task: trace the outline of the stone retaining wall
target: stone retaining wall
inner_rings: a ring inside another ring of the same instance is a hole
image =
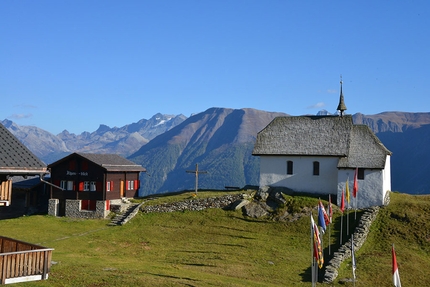
[[[67,199],[66,201],[65,216],[73,218],[77,218],[96,219],[104,218],[108,215],[110,211],[106,210],[105,211],[106,201],[97,201],[96,204],[96,210],[81,210],[81,200],[73,200]]]
[[[353,234],[354,242],[354,252],[358,251],[364,243],[370,230],[370,227],[374,220],[375,220],[380,208],[377,206],[365,209],[363,214],[360,219],[359,223],[355,230]],[[325,271],[323,282],[326,283],[331,283],[337,278],[338,274],[338,269],[343,262],[347,259],[351,257],[351,238],[345,244],[340,247],[338,251],[334,252],[333,258],[330,260],[326,266]]]
[[[49,199],[48,206],[48,215],[54,216],[58,216],[59,200],[57,199]]]
[[[175,202],[158,205],[150,206],[142,206],[141,211],[145,213],[156,212],[167,212],[182,211],[187,210],[196,211],[203,210],[207,208],[223,208],[242,198],[242,195],[226,195],[220,197],[212,198],[196,199],[192,199],[179,202]]]

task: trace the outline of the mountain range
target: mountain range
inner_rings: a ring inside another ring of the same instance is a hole
[[[186,189],[194,189],[195,175],[189,172],[194,171],[197,163],[201,173],[198,178],[199,189],[223,189],[228,186],[243,187],[247,185],[258,185],[259,169],[259,158],[251,155],[257,133],[261,130],[277,116],[285,116],[289,114],[248,109],[211,108],[203,112],[193,115],[188,118],[183,115],[163,115],[159,113],[148,120],[144,119],[120,128],[102,125],[94,132],[84,132],[79,135],[72,134],[65,130],[57,136],[36,127],[20,126],[6,119],[1,123],[8,129],[43,161],[49,164],[72,152],[111,153],[119,154],[145,167],[148,171],[141,176],[140,196],[152,194],[178,191]],[[413,194],[430,193],[430,177],[425,176],[430,164],[430,113],[386,112],[374,115],[365,115],[358,113],[353,115],[354,124],[366,124],[372,129],[386,147],[393,152],[391,163],[392,190]],[[330,114],[322,110],[319,114]]]

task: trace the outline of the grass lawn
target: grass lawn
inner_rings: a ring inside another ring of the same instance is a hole
[[[310,225],[309,218],[305,217],[293,222],[283,222],[245,218],[240,211],[226,211],[219,209],[209,209],[202,211],[192,211],[165,213],[139,214],[125,226],[107,227],[108,220],[77,220],[64,217],[32,216],[0,221],[1,235],[53,248],[53,264],[48,280],[16,284],[12,286],[310,286],[310,271],[311,255],[309,233]],[[373,226],[368,241],[357,253],[357,286],[392,286],[391,267],[391,244],[395,243],[401,280],[405,286],[430,286],[430,278],[425,267],[430,266],[428,237],[430,233],[430,197],[405,195],[393,193],[391,206],[382,208]],[[350,277],[350,262],[346,261],[339,271],[339,279]],[[315,204],[317,199],[302,200],[298,197],[290,200],[302,204]],[[336,242],[337,234],[333,229],[331,241]],[[337,213],[336,222],[341,219]],[[172,201],[172,196],[165,200]],[[333,286],[340,286],[337,281]]]

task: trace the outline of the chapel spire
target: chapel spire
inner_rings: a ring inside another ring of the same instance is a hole
[[[340,86],[340,96],[339,103],[337,109],[340,113],[341,118],[342,117],[344,113],[345,110],[347,110],[346,106],[344,102],[344,98],[342,88],[343,80],[342,82],[342,77],[341,75]]]

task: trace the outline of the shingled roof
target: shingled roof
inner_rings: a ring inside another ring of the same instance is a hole
[[[0,174],[13,176],[18,175],[38,175],[42,174],[47,173],[47,169],[46,164],[39,159],[24,145],[6,128],[0,123]]]
[[[379,140],[367,126],[363,125],[354,125],[350,114],[342,117],[336,116],[311,116],[279,117],[275,118],[271,123],[258,133],[256,142],[254,147],[253,154],[259,156],[266,155],[277,156],[281,155],[308,156],[334,156],[340,158],[338,167],[380,168],[384,168],[386,156],[391,153]]]
[[[106,171],[110,171],[115,172],[115,171],[146,172],[146,169],[139,165],[116,154],[105,154],[83,153],[74,153],[56,162],[49,165],[50,167],[58,163],[76,155],[84,158],[100,166],[106,170]]]

